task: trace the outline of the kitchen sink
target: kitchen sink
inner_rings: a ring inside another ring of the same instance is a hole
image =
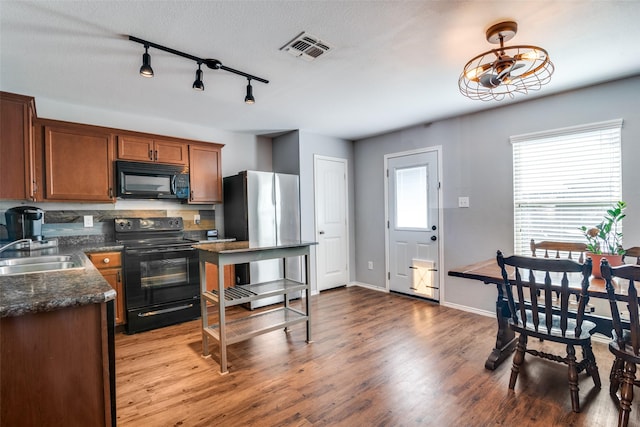
[[[69,255],[50,255],[48,256],[41,256],[16,258],[0,259],[0,276],[5,276],[23,274],[38,273],[65,270],[78,269],[84,269],[83,264]]]
[[[68,255],[50,255],[46,256],[42,256],[26,257],[16,258],[0,259],[0,266],[11,266],[15,265],[36,264],[56,262],[67,262],[71,261],[72,256]]]

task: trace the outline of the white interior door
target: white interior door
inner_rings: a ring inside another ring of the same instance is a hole
[[[318,291],[329,289],[347,284],[349,275],[348,270],[348,252],[347,203],[347,161],[343,159],[315,156],[314,161],[315,182],[316,236],[318,244],[316,249],[317,283]]]
[[[439,300],[439,235],[439,188],[438,151],[425,151],[391,156],[387,157],[388,183],[388,242],[389,290]]]

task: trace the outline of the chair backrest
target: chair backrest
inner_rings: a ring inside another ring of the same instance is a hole
[[[636,264],[640,264],[640,247],[636,246],[637,247],[632,247],[625,250],[625,254],[624,254],[622,259],[624,263],[625,262],[625,258],[631,258],[635,257],[636,259]]]
[[[559,309],[560,320],[559,324],[562,336],[566,335],[569,316],[569,300],[571,295],[577,294],[579,298],[578,306],[575,312],[576,322],[575,336],[580,336],[585,308],[589,298],[587,294],[592,267],[590,258],[583,264],[567,259],[536,258],[516,255],[505,258],[499,250],[496,257],[501,270],[513,322],[518,322],[517,313],[519,312],[522,323],[527,327],[526,305],[530,304],[532,325],[537,331],[544,332],[542,326],[546,327],[546,333],[550,333],[553,325],[553,308]],[[515,269],[513,281],[510,279],[506,267],[510,266]],[[571,272],[571,281],[581,284],[579,289],[571,288],[569,284]],[[555,294],[559,295],[560,306],[555,308],[553,302]],[[540,312],[545,313],[545,325],[540,325]],[[514,297],[512,287],[515,286],[517,293]],[[542,295],[539,301],[538,294]]]
[[[536,250],[544,250],[544,258],[550,258],[549,253],[556,258],[562,258],[559,252],[568,252],[567,259],[572,259],[576,256],[579,263],[584,263],[584,254],[587,249],[586,243],[550,241],[543,241],[536,243],[532,238],[530,242],[530,247],[533,257],[537,257]]]
[[[638,295],[634,283],[636,282],[640,283],[640,265],[624,265],[617,267],[611,267],[606,259],[601,259],[601,273],[606,282],[606,287],[611,309],[613,327],[616,340],[620,349],[625,349],[627,345],[631,346],[635,355],[640,355],[640,325],[638,301]],[[623,328],[616,302],[617,298],[626,302],[629,310],[629,322],[630,340],[626,342],[623,335]],[[617,281],[621,289],[627,288],[627,295],[615,295],[614,278],[629,280],[627,284],[623,281]]]

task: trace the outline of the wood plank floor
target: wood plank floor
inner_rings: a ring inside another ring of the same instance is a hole
[[[611,426],[617,424],[617,407],[608,393],[608,375],[612,359],[605,343],[593,343],[603,385],[601,390],[594,389],[592,379],[580,374],[581,414],[572,413],[564,366],[528,355],[514,392],[507,390],[511,361],[503,363],[496,371],[484,370],[484,362],[495,340],[495,321],[491,318],[443,307],[426,301],[354,287],[326,291],[312,298],[314,343],[306,344],[304,325],[295,325],[289,334],[278,330],[229,347],[230,374],[219,376],[217,345],[212,345],[213,358],[202,358],[200,324],[194,321],[134,335],[117,334],[116,339],[117,417],[119,426],[516,426]],[[631,414],[631,425],[640,425],[640,410],[636,401]]]

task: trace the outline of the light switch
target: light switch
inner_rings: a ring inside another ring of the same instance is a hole
[[[85,215],[84,218],[84,228],[93,227],[93,216],[91,215]]]
[[[465,196],[461,197],[458,197],[458,207],[461,208],[469,208],[470,206],[470,204],[469,197]]]
[[[193,216],[194,222],[196,224],[200,224],[200,215],[198,214],[194,214],[194,218]]]

